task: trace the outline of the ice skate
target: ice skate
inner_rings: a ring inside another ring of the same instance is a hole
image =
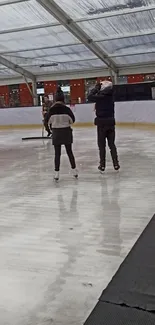
[[[76,168],[74,169],[72,169],[72,173],[73,177],[77,179],[78,177],[78,172]]]
[[[101,174],[104,174],[105,170],[105,167],[104,167],[100,165],[99,165],[98,169]]]
[[[114,169],[117,171],[119,171],[120,167],[120,166],[121,165],[118,164],[114,165]]]
[[[59,180],[59,172],[55,172],[54,179],[57,183]]]

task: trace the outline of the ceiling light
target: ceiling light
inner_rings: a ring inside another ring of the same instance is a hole
[[[40,68],[47,67],[54,67],[58,66],[58,63],[46,63],[48,64],[44,64],[40,65]]]

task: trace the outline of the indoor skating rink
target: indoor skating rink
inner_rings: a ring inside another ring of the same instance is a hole
[[[79,180],[74,180],[71,175],[68,160],[65,153],[62,157],[60,181],[57,185],[53,180],[53,148],[50,140],[43,142],[39,141],[21,142],[21,137],[40,135],[40,130],[11,130],[0,131],[0,233],[0,325],[82,325],[95,305],[102,291],[107,285],[123,260],[155,212],[155,131],[138,129],[117,128],[117,143],[121,167],[121,171],[117,173],[113,170],[109,152],[105,175],[100,175],[97,170],[98,162],[98,152],[96,144],[96,129],[90,128],[74,128],[74,149],[79,171]]]

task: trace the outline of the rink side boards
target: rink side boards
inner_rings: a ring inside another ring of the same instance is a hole
[[[155,101],[137,101],[133,102],[117,102],[115,108],[116,125],[123,127],[150,128],[155,130]],[[40,107],[27,107],[19,108],[14,108],[0,109],[0,130],[11,129],[37,129],[42,127],[42,115]],[[73,111],[75,115],[76,120],[75,127],[88,127],[93,126],[93,122],[95,117],[94,104],[79,104],[74,107]]]
[[[155,130],[155,123],[140,123],[124,122],[123,122],[116,123],[116,126],[121,127],[135,128],[150,129]],[[0,130],[17,129],[38,129],[42,127],[42,125],[36,124],[17,124],[13,125],[0,125]],[[93,123],[89,123],[90,122],[86,123],[76,123],[73,127],[73,128],[80,127],[95,127]]]

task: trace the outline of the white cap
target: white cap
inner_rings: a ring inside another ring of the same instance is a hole
[[[104,80],[106,81],[102,81],[101,84],[101,90],[103,90],[108,87],[111,87],[111,89],[113,85],[111,81]]]

